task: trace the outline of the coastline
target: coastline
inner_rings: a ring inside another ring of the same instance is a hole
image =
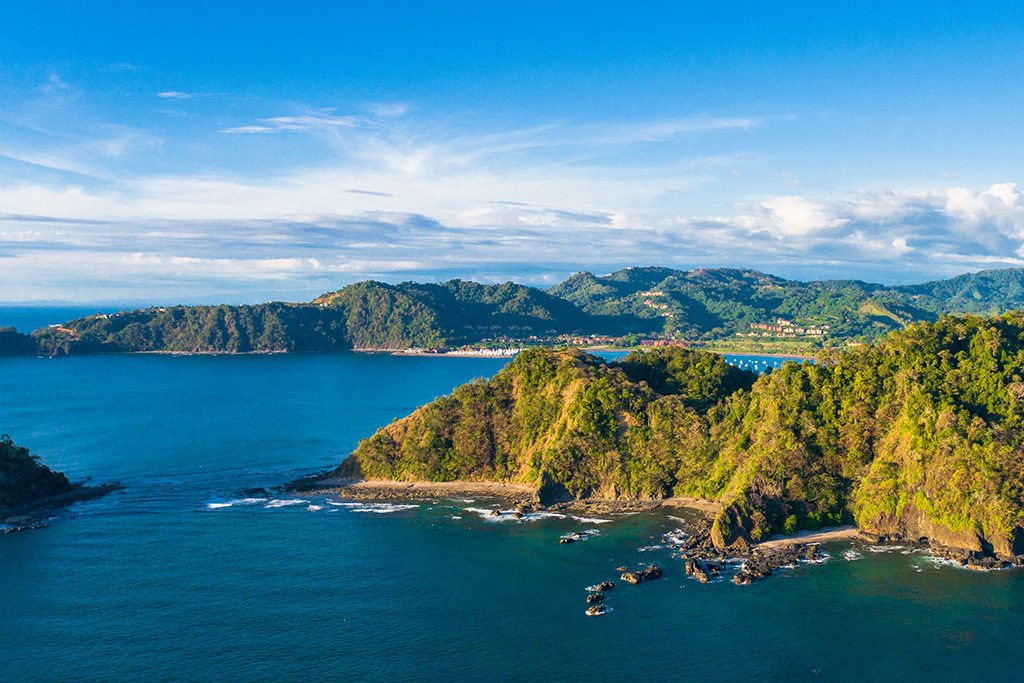
[[[314,475],[285,484],[284,490],[295,493],[312,494],[331,494],[355,500],[391,500],[424,497],[464,495],[479,495],[495,497],[514,505],[537,505],[537,489],[529,485],[491,481],[460,480],[445,482],[404,481],[363,479]],[[696,511],[713,518],[723,507],[718,502],[683,496],[674,496],[662,499],[639,499],[635,500],[595,498],[566,500],[545,507],[552,510],[572,510],[594,512],[643,511],[661,508],[683,508]]]
[[[489,481],[467,481],[433,482],[359,479],[339,477],[324,477],[314,476],[288,483],[284,489],[296,493],[319,494],[333,494],[357,500],[369,500],[400,499],[414,497],[446,496],[468,494],[493,496],[510,502],[531,501],[535,495],[535,489],[530,486]]]
[[[685,346],[682,348],[705,351],[722,355],[746,357],[764,357],[805,360],[814,360],[816,356],[810,355],[778,353],[772,353],[748,351],[739,352],[727,350],[721,350],[713,347],[695,346]],[[586,347],[578,347],[583,351],[590,353],[611,351],[628,353],[635,351],[641,351],[656,347],[645,347],[641,346],[633,347],[614,347],[588,346]]]
[[[832,527],[826,527],[816,531],[804,530],[790,536],[776,535],[757,544],[756,547],[768,549],[778,549],[801,544],[830,542],[862,538],[861,532],[857,527],[850,525]]]
[[[529,485],[491,481],[460,480],[444,482],[380,480],[336,477],[326,473],[302,478],[286,484],[277,490],[295,495],[334,495],[353,501],[385,502],[466,496],[483,496],[498,499],[515,510],[504,511],[518,515],[529,512],[546,511],[585,515],[608,515],[678,509],[685,509],[698,514],[690,522],[689,532],[694,542],[688,547],[700,551],[693,557],[703,562],[726,564],[729,558],[745,557],[754,563],[741,581],[768,576],[772,570],[806,555],[810,559],[820,559],[816,549],[820,544],[856,540],[875,543],[878,539],[852,525],[827,527],[817,530],[803,530],[789,536],[778,534],[759,542],[745,542],[725,549],[711,545],[712,522],[723,508],[720,502],[685,496],[674,496],[662,499],[613,499],[591,498],[563,500],[547,505],[539,503],[537,490]],[[968,568],[988,569],[1014,565],[1024,566],[1024,556],[1013,558],[990,558],[968,550],[928,542],[923,546],[939,557],[948,559]],[[921,543],[916,539],[889,537],[886,542]]]
[[[802,361],[809,360],[815,360],[815,356],[810,355],[775,353],[749,352],[737,352],[725,350],[720,350],[713,348],[700,348],[702,350],[723,355],[746,357],[766,357],[788,359],[797,359]]]
[[[72,491],[9,507],[0,507],[0,524],[12,527],[7,532],[33,528],[46,524],[41,524],[49,514],[78,502],[94,499],[124,488],[121,484],[115,482],[92,486],[78,483]]]
[[[41,354],[37,351],[0,354],[0,357],[33,356],[41,358],[106,355],[205,356],[258,356],[311,354],[315,355],[339,353],[380,354],[410,357],[504,359],[509,360],[515,357],[519,352],[502,354],[482,352],[473,350],[436,353],[413,351],[391,348],[337,348],[320,350],[262,350],[240,351],[201,351],[159,350],[98,350],[58,355]],[[685,347],[717,354],[741,357],[759,357],[778,358],[801,361],[814,360],[815,356],[796,354],[749,352],[738,352],[701,347]],[[622,348],[585,346],[576,348],[588,353],[609,352],[619,352],[626,353],[645,350],[649,347],[638,347]],[[542,347],[522,347],[522,349]]]
[[[683,496],[674,496],[660,501],[659,507],[680,508],[686,508],[700,511],[711,517],[721,511],[723,506],[718,502],[699,498]]]

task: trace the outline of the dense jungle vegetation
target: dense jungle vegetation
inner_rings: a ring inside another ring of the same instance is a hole
[[[25,448],[16,445],[8,435],[3,435],[0,439],[0,507],[16,506],[50,496],[70,492],[74,487],[63,473],[55,472],[43,464]]]
[[[879,343],[821,355],[815,363],[791,363],[760,377],[726,364],[720,355],[674,347],[630,354],[619,362],[607,362],[576,350],[526,350],[491,380],[472,382],[377,431],[340,466],[337,474],[399,480],[492,480],[533,484],[549,498],[658,498],[680,495],[718,501],[722,506],[712,533],[719,546],[760,540],[775,532],[848,522],[874,533],[935,539],[948,545],[1007,555],[1024,553],[1024,312],[990,318],[945,316],[892,333]]]

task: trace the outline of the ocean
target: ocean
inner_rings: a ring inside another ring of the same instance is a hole
[[[495,521],[486,514],[499,501],[470,496],[416,500],[408,505],[347,504],[333,497],[245,494],[334,466],[374,429],[471,379],[495,374],[507,359],[402,357],[376,354],[340,353],[319,355],[213,356],[115,355],[58,359],[0,358],[0,429],[74,479],[120,480],[125,490],[59,512],[45,529],[0,535],[0,679],[7,681],[124,680],[284,680],[293,678],[355,681],[740,680],[1019,680],[1024,614],[1024,574],[1018,571],[974,572],[944,565],[912,549],[845,543],[827,545],[828,561],[797,566],[748,587],[724,579],[701,585],[687,578],[670,545],[680,512]],[[586,617],[586,586],[617,577],[616,566],[654,562],[665,570],[664,578],[632,587],[617,581],[604,616]],[[588,531],[581,542],[561,546],[560,535]],[[740,363],[778,363],[778,359],[733,358]],[[47,314],[38,311],[22,317],[45,322]]]

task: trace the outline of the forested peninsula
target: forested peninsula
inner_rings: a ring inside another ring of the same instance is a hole
[[[970,313],[992,315],[1024,308],[1024,269],[989,270],[918,285],[893,287],[852,280],[798,282],[755,271],[738,269],[700,269],[688,271],[648,267],[624,269],[601,277],[583,271],[546,290],[512,283],[488,285],[458,279],[438,284],[407,282],[394,285],[370,280],[319,296],[311,302],[221,306],[167,306],[92,315],[27,333],[0,327],[0,355],[32,354],[53,356],[107,352],[249,353],[260,352],[316,352],[352,349],[395,350],[473,346],[610,345],[624,347],[647,343],[683,342],[734,350],[814,353],[819,349],[873,341],[913,323],[935,321],[940,315]]]
[[[874,536],[920,540],[1006,559],[1024,554],[1024,312],[995,317],[949,316],[894,332],[878,343],[821,354],[815,363],[789,363],[761,377],[729,365],[716,354],[673,347],[633,353],[614,363],[576,350],[527,349],[490,380],[469,383],[385,427],[363,441],[331,476],[412,481],[492,481],[532,485],[544,503],[570,499],[660,499],[677,494],[721,503],[710,534],[717,548],[742,548],[776,533],[848,522]]]

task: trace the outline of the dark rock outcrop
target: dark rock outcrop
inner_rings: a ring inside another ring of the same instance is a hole
[[[651,565],[645,569],[641,572],[643,575],[645,581],[660,578],[663,576],[663,570],[656,565]]]
[[[643,573],[639,571],[626,571],[621,574],[620,579],[631,584],[636,585],[642,582],[644,578]]]

